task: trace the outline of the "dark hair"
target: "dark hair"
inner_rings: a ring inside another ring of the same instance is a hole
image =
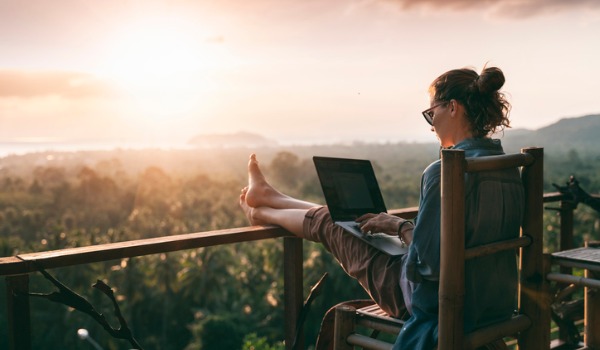
[[[510,124],[508,117],[510,110],[510,104],[506,99],[504,94],[499,91],[505,82],[504,74],[498,67],[483,68],[482,74],[478,75],[474,70],[466,68],[451,70],[441,75],[430,84],[429,91],[434,101],[449,101],[453,99],[464,105],[467,119],[470,123],[474,137],[484,137],[491,133],[502,130]]]

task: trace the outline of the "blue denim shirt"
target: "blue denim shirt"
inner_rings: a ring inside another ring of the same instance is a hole
[[[422,176],[419,209],[413,233],[413,240],[404,261],[403,272],[411,285],[412,293],[409,300],[411,316],[402,329],[394,345],[394,349],[433,349],[437,343],[439,275],[440,271],[441,161],[437,160],[428,166]],[[524,195],[518,169],[503,170],[469,174],[465,175],[466,195],[466,214],[465,231],[466,247],[512,238],[518,237],[524,209]],[[513,251],[507,251],[488,256],[467,260],[465,271],[465,282],[464,329],[468,332],[493,322],[511,317],[516,305],[517,273],[517,257]],[[504,154],[500,141],[487,138],[465,140],[454,146],[454,149],[463,149],[466,157],[474,157]]]

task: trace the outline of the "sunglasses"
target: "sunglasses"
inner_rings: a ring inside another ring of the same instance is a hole
[[[422,113],[424,117],[428,124],[433,125],[434,111],[434,109],[442,105],[444,105],[448,103],[447,101],[443,101],[423,111]]]

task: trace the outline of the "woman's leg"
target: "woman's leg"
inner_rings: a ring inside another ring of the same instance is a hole
[[[358,280],[363,287],[380,306],[384,310],[394,316],[400,316],[405,309],[402,295],[399,285],[399,281],[401,261],[399,257],[392,257],[385,254],[346,232],[340,227],[334,224],[326,208],[317,204],[293,198],[278,191],[267,182],[258,165],[256,158],[253,154],[248,164],[249,182],[248,186],[242,190],[240,197],[240,205],[251,223],[255,225],[265,225],[270,224],[280,226],[302,238],[321,243],[336,259],[347,273]]]
[[[402,256],[391,256],[384,253],[345,231],[331,220],[329,213],[325,207],[320,207],[309,210],[304,221],[304,231],[303,236],[307,239],[321,243],[339,263],[346,273],[357,280],[363,288],[380,307],[390,315],[401,318],[406,310],[403,296],[400,286],[400,276],[402,265]]]
[[[249,181],[248,186],[243,189],[240,198],[240,205],[251,223],[255,225],[265,225],[270,224],[280,226],[293,233],[298,236],[303,237],[303,222],[308,209],[319,206],[318,204],[313,203],[297,199],[281,193],[269,184],[259,168],[256,156],[252,153],[248,165],[248,171]]]

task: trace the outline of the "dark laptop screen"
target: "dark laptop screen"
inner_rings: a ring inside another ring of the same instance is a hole
[[[366,160],[339,158],[323,157],[313,157],[313,158],[325,198],[327,204],[333,220],[336,221],[348,221],[366,213],[376,213],[385,212],[386,208],[370,161]]]

